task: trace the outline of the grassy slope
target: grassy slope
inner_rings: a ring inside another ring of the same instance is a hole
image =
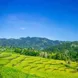
[[[3,65],[0,67],[3,67],[1,71],[1,75],[5,77],[3,78],[13,78],[15,77],[7,77],[8,74],[12,76],[16,76],[15,78],[36,78],[40,77],[41,78],[41,77],[46,78],[78,78],[78,73],[74,71],[76,70],[73,68],[77,65],[76,63],[72,63],[71,66],[72,67],[67,67],[66,68],[65,63],[64,61],[54,60],[48,59],[37,57],[30,56],[26,56],[18,54],[13,54],[5,52],[4,52],[0,54],[0,65]],[[30,74],[29,77],[27,77],[28,75],[29,74]]]
[[[2,67],[4,68],[0,68],[0,78],[41,78],[35,75],[33,75],[27,74],[15,69],[7,67]]]

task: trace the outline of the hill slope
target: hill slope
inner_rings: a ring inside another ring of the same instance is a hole
[[[2,74],[6,75],[7,74],[11,73],[9,72],[11,69],[7,69],[9,68],[13,68],[12,69],[12,71],[16,72],[18,72],[15,74],[18,74],[18,73],[20,71],[25,73],[20,73],[23,74],[25,77],[27,73],[28,74],[31,74],[26,78],[78,78],[78,74],[75,70],[75,66],[77,66],[77,63],[73,62],[72,62],[70,66],[67,66],[65,61],[54,60],[42,58],[40,57],[26,56],[18,54],[13,53],[9,53],[3,52],[4,53],[0,53],[0,66],[2,65],[4,69],[5,67],[4,71],[4,74],[3,72],[2,70],[1,73]],[[20,78],[22,75],[19,75],[21,76],[16,78]],[[7,70],[8,72],[9,73],[5,73]],[[15,75],[12,77],[13,78],[14,78]],[[5,77],[3,78],[7,78],[9,77]],[[19,71],[17,71],[15,70],[20,70]],[[22,78],[24,78],[23,76]],[[30,76],[32,77],[29,77]]]
[[[4,68],[0,67],[0,78],[41,78],[35,75],[27,74],[16,69],[8,67],[2,67]]]
[[[61,41],[56,41],[50,40],[46,38],[32,37],[25,37],[27,38],[14,39],[4,39],[6,38],[0,39],[0,46],[9,46],[16,47],[27,48],[25,47],[29,48],[42,49],[52,46],[61,44],[63,42]]]

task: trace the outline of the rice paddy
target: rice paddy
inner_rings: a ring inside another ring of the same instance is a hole
[[[34,75],[36,76],[29,77],[17,77],[20,78],[36,78],[37,75],[37,77],[42,78],[78,78],[78,73],[75,69],[75,68],[77,65],[77,63],[73,62],[69,65],[71,66],[69,67],[66,66],[66,62],[61,60],[56,60],[44,58],[31,56],[27,56],[14,53],[11,53],[4,52],[0,53],[0,65],[2,65],[2,67],[7,68],[5,67],[15,69],[20,71],[26,74]],[[6,78],[5,76],[4,78]]]

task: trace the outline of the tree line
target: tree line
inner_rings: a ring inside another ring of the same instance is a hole
[[[37,50],[33,48],[27,48],[13,47],[0,47],[0,51],[6,51],[19,53],[24,55],[37,56],[43,57],[46,58],[54,59],[61,60],[66,60],[64,61],[69,60],[78,62],[78,43],[76,42],[73,43],[71,42],[72,43],[68,42],[66,43],[55,46],[49,47],[43,50]]]

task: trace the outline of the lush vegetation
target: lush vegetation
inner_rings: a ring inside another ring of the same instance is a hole
[[[45,38],[41,38],[33,37],[34,38],[26,37],[28,38],[12,39],[0,39],[0,78],[22,78],[20,77],[25,78],[65,78],[63,77],[68,78],[78,78],[78,43],[77,41],[71,42],[55,41],[49,40]]]
[[[0,76],[3,78],[78,78],[78,73],[76,68],[77,64],[76,62],[71,62],[71,64],[67,64],[65,61],[59,60],[48,59],[39,57],[29,56],[21,55],[17,53],[3,52],[1,52],[0,57]]]
[[[27,38],[14,39],[6,39],[4,38],[0,39],[0,46],[6,47],[7,46],[15,47],[26,48],[32,48],[40,50],[41,48],[41,50],[45,48],[49,47],[53,45],[57,45],[62,43],[62,41],[56,41],[58,40],[55,41],[44,38],[34,37],[25,37]]]
[[[57,46],[53,46],[45,49],[44,51],[49,52],[50,53],[50,57],[56,59],[62,60],[66,60],[77,61],[78,63],[78,42],[66,42],[62,44]],[[53,54],[54,54],[54,55],[53,56]]]
[[[1,51],[8,48],[9,50],[11,48],[10,52],[12,49],[14,52],[26,55],[36,56],[40,56],[54,59],[65,60],[78,61],[78,42],[76,41],[73,42],[57,41],[58,40],[54,41],[44,38],[32,37],[26,37],[28,38],[13,39],[0,39],[0,41]],[[1,48],[6,47],[3,49]]]
[[[0,66],[0,78],[41,78],[35,75],[27,74],[16,69],[8,67],[4,67]]]
[[[61,60],[70,61],[74,61],[78,62],[78,48],[77,44],[71,43],[64,43],[57,46],[54,46],[47,48],[43,50],[36,50],[32,48],[22,48],[8,47],[2,48],[2,46],[0,50],[2,51],[6,51],[18,53],[25,55],[36,56],[38,56],[46,58],[54,59]]]

